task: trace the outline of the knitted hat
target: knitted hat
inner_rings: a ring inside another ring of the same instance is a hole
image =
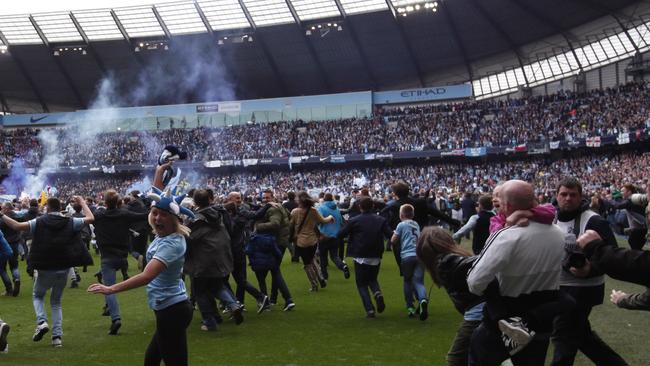
[[[151,187],[151,192],[146,196],[153,201],[151,207],[155,207],[162,210],[166,211],[180,218],[181,213],[182,214],[194,219],[195,217],[192,211],[180,205],[184,198],[185,198],[185,194],[178,196],[174,197],[169,189],[164,192],[155,187]]]

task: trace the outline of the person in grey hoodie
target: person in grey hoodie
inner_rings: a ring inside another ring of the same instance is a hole
[[[328,255],[337,268],[343,271],[345,279],[349,279],[350,273],[348,266],[338,255],[338,250],[341,239],[337,238],[337,235],[344,222],[339,209],[336,204],[331,193],[326,193],[323,202],[318,208],[319,213],[324,217],[330,216],[334,217],[334,222],[327,224],[320,224],[318,228],[320,232],[319,242],[320,264],[323,277],[327,280],[328,276],[327,268],[328,266]]]

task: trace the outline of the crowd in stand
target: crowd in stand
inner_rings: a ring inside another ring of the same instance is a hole
[[[484,101],[414,107],[378,109],[372,118],[312,122],[298,121],[244,125],[219,128],[200,128],[128,132],[106,132],[98,134],[93,140],[80,139],[73,129],[57,129],[60,135],[58,151],[61,166],[134,164],[153,161],[155,157],[148,153],[172,142],[187,153],[191,161],[225,160],[236,158],[258,158],[356,153],[409,151],[490,146],[511,146],[530,142],[570,140],[592,136],[613,135],[650,128],[650,111],[647,107],[650,95],[645,83],[632,83],[614,88],[592,91],[583,95],[563,91],[553,95],[503,101]],[[0,131],[3,142],[0,146],[0,168],[6,168],[16,157],[25,160],[29,166],[37,166],[42,154],[36,129]]]
[[[390,192],[390,185],[401,179],[410,181],[415,191],[444,192],[448,195],[464,192],[488,192],[500,181],[511,179],[521,179],[533,183],[538,194],[551,195],[559,179],[566,175],[571,174],[581,179],[588,194],[619,188],[626,183],[642,185],[647,178],[643,167],[650,166],[650,153],[629,152],[621,154],[588,156],[557,160],[543,159],[524,161],[489,162],[480,164],[444,163],[429,165],[410,165],[391,168],[356,168],[329,170],[254,172],[241,172],[229,174],[209,173],[194,176],[187,184],[208,187],[221,197],[231,191],[239,191],[248,196],[259,195],[262,188],[272,187],[280,197],[288,191],[303,190],[314,192],[327,191],[344,196],[349,195],[352,188],[369,187],[377,199],[384,199]],[[95,178],[61,177],[51,183],[66,198],[74,192],[86,196],[94,196],[108,188],[115,188],[120,192],[125,193],[142,179],[138,177],[105,177]]]

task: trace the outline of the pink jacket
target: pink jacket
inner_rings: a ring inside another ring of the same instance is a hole
[[[533,214],[531,220],[540,223],[549,225],[553,223],[555,216],[556,211],[554,206],[551,204],[543,204],[535,207],[530,210]],[[490,221],[490,234],[503,228],[506,224],[507,217],[503,213],[499,213],[499,214],[492,217]]]

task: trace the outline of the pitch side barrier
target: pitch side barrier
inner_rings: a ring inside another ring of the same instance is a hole
[[[202,162],[177,162],[177,166],[190,170],[258,166],[277,167],[332,164],[330,165],[377,161],[404,161],[418,159],[439,159],[465,157],[470,158],[491,157],[511,155],[522,156],[545,155],[557,150],[571,150],[581,148],[598,148],[607,146],[626,145],[633,143],[640,143],[650,140],[650,128],[630,133],[622,133],[615,135],[597,136],[570,140],[523,144],[512,146],[483,147],[456,149],[394,152],[390,153],[365,153],[319,156],[297,156],[274,158],[260,158],[217,160]],[[132,164],[128,165],[94,166],[87,165],[60,167],[53,173],[102,173],[106,174],[129,173],[144,171],[150,171],[154,168],[154,164]],[[9,170],[0,170],[0,174],[7,175]],[[35,168],[27,169],[27,173],[35,173]]]

